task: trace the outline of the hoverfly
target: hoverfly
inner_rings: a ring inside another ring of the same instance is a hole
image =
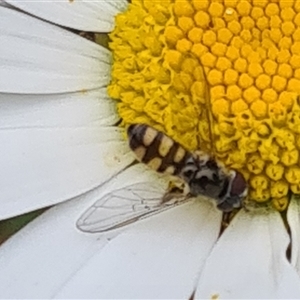
[[[90,232],[103,232],[119,228],[151,216],[158,213],[185,203],[200,195],[215,199],[218,209],[224,212],[229,212],[236,208],[240,208],[247,193],[247,184],[242,174],[236,171],[226,169],[222,164],[206,153],[200,152],[191,152],[186,150],[178,143],[165,134],[145,124],[134,124],[128,127],[129,146],[135,154],[138,160],[158,172],[172,175],[181,179],[189,187],[189,193],[185,194],[177,191],[164,192],[153,183],[143,182],[134,184],[114,191],[106,195],[100,199],[82,215],[77,222],[77,226],[80,230]]]

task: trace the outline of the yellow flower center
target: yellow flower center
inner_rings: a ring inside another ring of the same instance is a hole
[[[297,96],[300,92],[300,1],[286,0],[269,1],[265,0],[225,0],[221,1],[199,0],[132,0],[127,11],[117,16],[115,29],[110,36],[112,41],[110,45],[114,56],[111,84],[108,89],[110,96],[118,100],[118,110],[125,126],[134,123],[145,123],[164,132],[190,150],[202,149],[211,152],[228,167],[236,169],[243,173],[249,184],[251,199],[261,202],[272,200],[276,209],[283,210],[287,207],[289,191],[300,195],[300,167],[299,160],[300,138],[300,106]]]

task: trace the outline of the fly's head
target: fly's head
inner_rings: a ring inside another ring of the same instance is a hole
[[[229,178],[227,187],[224,187],[224,190],[222,194],[221,193],[218,202],[217,207],[221,210],[225,212],[229,212],[233,210],[235,208],[239,208],[243,206],[243,202],[247,196],[248,192],[247,183],[243,175],[239,172],[232,170],[231,170],[229,174]]]

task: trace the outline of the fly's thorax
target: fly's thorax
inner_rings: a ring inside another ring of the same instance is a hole
[[[145,124],[134,124],[129,126],[128,130],[129,144],[130,148],[135,154],[137,158],[140,162],[144,163],[154,170],[161,173],[167,173],[173,175],[178,175],[187,161],[192,155],[192,154],[187,151],[178,143],[163,133]]]
[[[203,153],[198,153],[191,156],[187,161],[180,175],[189,185],[191,194],[196,195],[194,196],[201,195],[207,196],[211,198],[218,199],[219,196],[228,184],[229,180],[228,175],[225,168],[219,163],[207,154]]]

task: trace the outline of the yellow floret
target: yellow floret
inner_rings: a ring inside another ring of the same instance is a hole
[[[286,21],[282,23],[281,29],[282,31],[285,36],[288,36],[292,35],[295,29],[295,26],[293,22],[289,21]]]
[[[291,56],[290,52],[286,49],[283,49],[278,52],[278,55],[276,59],[278,63],[288,63],[291,57]]]
[[[202,1],[196,0],[192,0],[192,3],[195,9],[198,10],[202,10],[207,9],[210,3],[210,0],[200,0]]]
[[[278,59],[279,53],[279,51],[277,47],[270,47],[272,48],[268,49],[268,58],[272,60],[272,61],[276,61],[274,60]]]
[[[279,76],[280,75],[275,75],[272,80],[272,85],[273,89],[277,91],[278,92],[283,91],[285,89],[287,82],[286,78]]]
[[[207,51],[208,50],[206,46],[202,45],[201,43],[197,43],[192,46],[191,53],[192,53],[198,57],[199,58],[201,58]]]
[[[293,21],[295,24],[295,25],[299,26],[300,24],[300,14],[298,11],[298,13],[295,17]]]
[[[258,76],[255,81],[256,86],[259,90],[263,90],[269,87],[271,82],[271,80],[270,76],[269,76],[265,74],[262,74]]]
[[[294,76],[293,77],[297,79],[300,79],[300,69],[296,69],[294,72]]]
[[[176,46],[176,50],[177,50],[182,53],[185,53],[190,51],[192,47],[193,44],[188,40],[186,39],[182,39],[178,41],[177,40]]]
[[[168,26],[165,30],[165,34],[166,42],[167,42],[172,45],[175,46],[178,40],[183,38],[184,34],[183,33],[178,27],[172,26]]]
[[[240,50],[242,56],[243,56],[246,60],[250,54],[251,53],[253,52],[252,47],[250,45],[246,44],[242,46]]]
[[[178,51],[173,50],[169,50],[165,55],[165,60],[166,64],[170,66],[171,68],[175,70],[179,70],[183,57],[182,59],[182,54]]]
[[[284,8],[281,12],[280,15],[283,21],[292,21],[295,16],[295,11],[290,7],[286,7],[288,8]],[[282,0],[281,2],[283,2]]]
[[[289,190],[289,186],[287,182],[283,180],[279,180],[271,184],[271,196],[277,198],[283,197],[287,195]]]
[[[242,58],[238,58],[235,62],[234,67],[237,71],[241,73],[245,73],[247,70],[248,65],[247,60]]]
[[[256,50],[260,57],[261,57],[262,61],[264,61],[266,59],[267,55],[267,51],[262,47],[257,47],[257,48]]]
[[[213,24],[214,29],[218,31],[219,30],[225,28],[223,27],[227,27],[226,26],[225,22],[223,18],[220,18],[216,17],[215,19],[214,17]]]
[[[264,101],[260,100],[256,100],[251,104],[250,108],[254,116],[256,116],[258,118],[262,118],[267,116],[267,105]]]
[[[255,23],[253,19],[251,17],[247,16],[245,17],[243,17],[240,22],[241,22],[242,27],[247,30],[249,30],[253,28],[254,26],[255,28]]]
[[[211,30],[206,31],[203,35],[202,38],[202,40],[203,44],[209,47],[213,45],[215,43],[217,38],[215,32]]]
[[[252,36],[251,31],[247,29],[243,29],[240,34],[241,37],[244,42],[248,43],[252,40]]]
[[[300,28],[297,28],[294,32],[292,38],[293,36],[294,41],[300,41]],[[289,45],[290,48],[291,44],[291,42]]]
[[[222,43],[227,44],[229,43],[233,35],[231,31],[226,28],[220,28],[222,29],[218,30],[218,41]]]
[[[250,76],[254,77],[254,78],[263,73],[263,70],[260,64],[258,63],[250,63],[248,67],[248,72]]]
[[[300,194],[300,184],[298,184],[292,185],[294,184],[290,185],[290,189],[292,192],[292,193],[296,194]]]
[[[223,15],[224,19],[227,23],[233,20],[239,19],[238,18],[238,16],[236,11],[231,7],[227,7],[227,9],[226,7]]]
[[[195,14],[194,19],[194,20],[197,26],[198,26],[205,29],[206,28],[208,27],[210,20],[210,16],[206,13],[202,11],[199,11]]]
[[[229,100],[233,101],[238,99],[241,98],[241,89],[236,85],[230,85],[227,87],[227,91],[226,95]]]
[[[209,52],[207,52],[201,56],[201,62],[203,66],[206,66],[212,68],[214,67],[217,59],[216,56],[215,56]]]
[[[290,110],[293,106],[295,101],[296,95],[296,93],[292,92],[283,91],[280,95],[278,100],[282,103],[283,106],[287,108],[287,110]]]
[[[243,96],[244,100],[245,99],[247,103],[250,103],[257,99],[259,99],[261,95],[260,91],[256,88],[256,87],[252,86],[248,88],[244,91]]]
[[[292,184],[297,184],[299,183],[300,169],[299,167],[291,167],[293,168],[288,168],[286,172],[285,173],[285,177],[288,182]]]
[[[280,29],[276,28],[275,28],[271,30],[270,31],[270,38],[276,43],[278,43],[281,39],[282,37],[282,33]]]
[[[247,74],[248,73],[243,73],[239,78],[239,82],[238,82],[240,87],[244,89],[245,89],[253,85],[254,79]]]
[[[238,100],[233,102],[231,107],[232,111],[233,114],[237,115],[242,112],[248,110],[248,105],[244,100],[240,99]]]
[[[185,33],[186,33],[191,30],[194,26],[194,22],[192,18],[188,17],[180,17],[178,20],[178,27]]]
[[[288,81],[288,83],[287,90],[290,91],[292,91],[300,94],[300,80],[292,78]]]
[[[220,100],[216,100],[212,105],[212,111],[215,116],[222,115],[228,115],[229,113],[229,109],[230,107],[228,101],[224,99],[218,99]]]
[[[290,150],[283,151],[281,158],[281,162],[284,163],[282,164],[288,167],[293,165],[297,164],[299,157],[298,150],[296,149],[288,151]]]
[[[213,99],[217,99],[222,98],[225,96],[225,87],[222,85],[218,85],[220,86],[215,86],[210,89],[210,94]]]
[[[262,59],[258,52],[256,52],[252,51],[248,56],[247,59],[249,63],[258,63],[260,64]]]
[[[277,29],[281,27],[282,22],[281,18],[277,15],[274,15],[270,17],[270,23],[271,31],[275,29]]]
[[[272,204],[275,209],[280,212],[282,212],[286,210],[288,206],[289,202],[289,198],[288,196],[282,197],[281,198],[273,196],[275,197],[272,200]]]
[[[292,57],[291,57],[289,62],[291,66],[293,69],[297,69],[300,68],[300,55],[292,55]]]
[[[223,14],[224,8],[222,4],[217,2],[212,2],[209,7],[208,11],[212,18],[213,17],[221,17]]]
[[[300,12],[300,3],[297,1],[295,1],[294,6],[295,12]]]
[[[283,178],[284,171],[284,167],[280,164],[268,164],[266,168],[266,173],[269,178],[275,181],[277,181]]]
[[[216,42],[211,48],[211,51],[214,55],[219,56],[225,56],[226,52],[227,48],[226,50],[226,46],[225,44]]]
[[[257,175],[258,174],[262,173],[263,169],[264,171],[265,164],[264,160],[261,159],[260,156],[256,155],[253,155],[249,160],[247,163],[247,167],[250,172]]]
[[[224,71],[229,69],[230,67],[231,69],[232,64],[230,60],[228,58],[224,57],[219,57],[217,60],[216,64],[216,68],[220,70],[220,71]]]
[[[224,73],[224,83],[227,85],[231,85],[236,83],[238,79],[239,74],[238,73],[236,70],[232,69],[227,69]]]
[[[280,14],[279,13],[279,8],[277,4],[275,3],[270,3],[266,6],[265,11],[266,16],[270,17],[276,15]]]
[[[251,13],[251,17],[255,20],[257,20],[264,15],[264,12],[262,8],[261,7],[255,6],[254,8],[253,6]]]
[[[191,1],[185,0],[179,0],[181,1],[176,0],[174,6],[174,13],[178,16],[192,16],[194,14],[194,10],[190,2]]]
[[[252,47],[255,49],[260,46],[260,42],[259,41],[261,38],[261,32],[258,28],[254,27],[256,28],[252,28],[251,30],[253,41],[249,43],[252,45],[255,45],[255,47]]]
[[[195,43],[199,43],[201,41],[203,33],[203,30],[200,28],[192,28],[188,33],[188,37],[191,42]]]
[[[245,0],[241,0],[237,5],[237,7],[236,8],[238,13],[242,16],[246,16],[250,14],[251,10],[251,6],[249,2]]]
[[[277,63],[269,59],[268,59],[263,63],[263,67],[266,74],[270,75],[274,75],[276,73],[277,69]]]
[[[235,20],[234,20],[230,22],[229,22],[227,26],[228,29],[234,34],[238,34],[241,30],[241,26],[239,22]]]
[[[278,97],[278,96],[275,90],[268,88],[270,89],[265,89],[262,94],[262,99],[268,103],[272,103],[276,101]]]
[[[200,81],[201,83],[201,81],[205,83],[205,76],[204,72],[203,67],[198,65],[198,66],[194,68],[193,74],[196,81]]]
[[[263,16],[259,18],[258,19],[256,23],[257,28],[261,30],[262,32],[265,28],[266,30],[269,26],[269,19],[267,17]]]
[[[283,37],[280,41],[278,45],[280,48],[281,49],[287,49],[289,50],[292,45],[292,41],[291,37]],[[299,33],[299,40],[300,38],[300,31]]]
[[[244,45],[244,41],[242,40],[240,36],[234,36],[232,39],[231,45],[239,49],[240,48]]]
[[[216,70],[212,70],[208,73],[207,78],[208,81],[210,85],[211,84],[212,86],[222,84],[223,80],[223,76],[221,71]]]
[[[291,46],[291,50],[292,54],[294,54],[299,55],[300,53],[300,42],[296,42]]]
[[[269,185],[268,178],[266,176],[262,175],[255,175],[257,176],[253,176],[250,181],[250,184],[254,189],[263,190],[267,189]]]
[[[239,51],[239,50],[231,46],[230,45],[227,49],[226,56],[227,57],[232,61],[234,61],[240,56]]]

